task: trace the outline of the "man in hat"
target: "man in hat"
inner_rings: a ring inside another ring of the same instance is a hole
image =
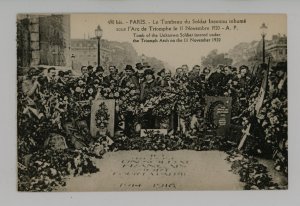
[[[128,87],[135,88],[139,88],[138,80],[137,79],[135,75],[134,74],[135,71],[134,70],[132,66],[130,65],[126,65],[125,70],[124,68],[125,74],[123,78],[122,78],[120,82],[120,86],[123,88]]]
[[[142,66],[143,69],[151,68],[151,67],[148,62],[144,62]]]
[[[239,69],[240,73],[238,75],[239,80],[238,84],[239,90],[239,94],[240,110],[243,111],[248,107],[248,97],[250,96],[251,84],[252,79],[249,73],[249,69],[248,66],[244,65],[241,65]]]
[[[145,102],[152,97],[152,95],[154,92],[156,84],[154,76],[154,72],[152,69],[148,68],[144,71],[145,81],[146,82],[143,82],[141,89],[141,94],[140,98],[143,103]],[[153,114],[152,116],[152,111],[150,108],[145,115],[144,113],[142,124],[142,128],[148,129],[155,128],[155,122]]]
[[[142,63],[136,63],[136,69],[138,70],[143,69],[143,67]]]
[[[150,99],[156,84],[154,77],[154,71],[151,69],[146,69],[144,72],[145,80],[142,85],[141,90],[141,101],[144,102],[148,99]]]
[[[187,88],[191,93],[195,92],[199,95],[203,95],[205,90],[205,84],[203,80],[203,83],[200,74],[201,70],[199,65],[195,65],[191,71],[189,73],[187,84]]]
[[[23,78],[22,87],[23,94],[24,94],[28,97],[33,97],[37,94],[39,87],[40,89],[40,84],[38,80],[38,77],[41,72],[41,71],[33,67],[31,67],[28,71],[28,72],[24,79]]]
[[[94,67],[90,65],[87,67],[87,71],[90,77],[93,73],[93,69]]]
[[[102,66],[97,66],[95,71],[92,76],[92,79],[93,85],[97,79],[98,82],[96,83],[101,84],[102,84],[104,80],[104,75],[103,77],[104,71],[104,70]]]
[[[222,94],[222,82],[224,77],[224,73],[222,73],[222,69],[225,67],[222,65],[218,65],[215,72],[212,73],[209,77],[207,82],[208,84],[209,91],[209,95],[214,96],[221,96]]]
[[[235,76],[237,76],[238,72],[238,71],[237,67],[232,67],[231,70],[232,70],[232,74]]]
[[[145,79],[144,76],[144,69],[142,64],[141,63],[137,63],[136,66],[136,71],[135,75],[137,79],[139,87],[140,90],[141,88],[141,86]]]
[[[157,74],[157,75],[163,79],[165,77],[165,73],[166,69],[164,68],[160,70]]]
[[[248,66],[244,65],[241,65],[239,69],[240,73],[238,75],[239,81],[239,85],[240,85],[242,89],[244,89],[246,93],[247,93],[250,87],[251,76],[249,73],[249,69]]]
[[[208,67],[205,67],[200,74],[199,80],[200,82],[201,87],[200,87],[199,91],[201,90],[204,96],[205,95],[207,94],[207,80],[209,76],[211,71],[210,70]]]
[[[130,90],[129,93],[132,96],[129,96],[130,104],[135,105],[137,105],[139,102],[139,86],[138,81],[134,73],[135,72],[132,66],[127,64],[124,70],[125,74],[124,75],[120,81],[120,84],[119,84],[121,88],[127,88],[124,90]],[[135,121],[135,117],[133,111],[130,109],[126,110],[124,114],[124,124],[125,122],[124,134],[128,136],[131,136],[134,130]],[[127,95],[128,94],[124,95],[127,96]]]
[[[82,78],[78,78],[74,84],[72,89],[73,89],[74,94],[74,98],[79,101],[85,100],[84,97],[84,93],[86,90],[86,83]]]

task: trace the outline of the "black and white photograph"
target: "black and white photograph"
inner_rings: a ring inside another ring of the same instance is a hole
[[[288,110],[287,77],[288,73],[287,52],[287,14],[168,13],[18,13],[16,17],[17,107],[17,163],[17,190],[21,192],[81,192],[124,191],[178,191],[245,190],[288,190]]]

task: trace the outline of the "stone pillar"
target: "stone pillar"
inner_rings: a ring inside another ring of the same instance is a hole
[[[65,43],[64,54],[65,61],[65,65],[64,66],[72,68],[71,67],[72,62],[71,59],[71,45],[70,28],[70,15],[68,14],[64,15],[63,15],[62,19],[64,31],[63,35]]]
[[[30,38],[31,40],[30,45],[32,52],[32,57],[30,65],[32,66],[36,66],[39,65],[40,61],[40,55],[39,38],[39,19],[38,15],[33,15],[31,16],[30,17],[30,24],[29,28],[30,34]]]

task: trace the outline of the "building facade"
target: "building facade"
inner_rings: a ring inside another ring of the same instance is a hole
[[[71,53],[73,64],[80,64],[82,67],[83,65],[85,66],[89,65],[96,66],[97,64],[98,45],[97,40],[93,39],[72,39],[71,42]]]
[[[279,35],[274,35],[272,36],[272,40],[268,41],[267,46],[266,44],[266,49],[269,54],[270,56],[271,54],[272,59],[274,62],[278,62],[287,61],[287,39],[286,35],[282,35],[278,34]]]
[[[94,67],[98,65],[98,40],[94,38],[90,38],[88,39],[71,39],[71,61],[74,69],[76,70],[80,70],[81,66],[86,66],[90,65]],[[100,61],[102,66],[104,64],[102,63],[107,62],[106,57],[110,56],[109,53],[110,53],[110,49],[103,46],[103,41],[101,41],[100,48]]]

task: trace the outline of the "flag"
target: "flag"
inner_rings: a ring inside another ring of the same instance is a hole
[[[270,71],[266,70],[264,76],[261,86],[260,90],[257,97],[256,102],[255,108],[256,114],[259,114],[259,112],[262,106],[266,92],[266,90],[268,82],[268,72]]]
[[[268,65],[266,71],[265,71],[263,80],[261,86],[260,90],[256,99],[255,106],[256,115],[258,115],[263,103],[266,93],[268,81],[268,77],[270,61],[270,57],[268,63]],[[245,130],[243,130],[243,136],[238,146],[238,150],[240,150],[243,146],[245,142],[246,139],[250,134],[251,123],[250,122]]]

